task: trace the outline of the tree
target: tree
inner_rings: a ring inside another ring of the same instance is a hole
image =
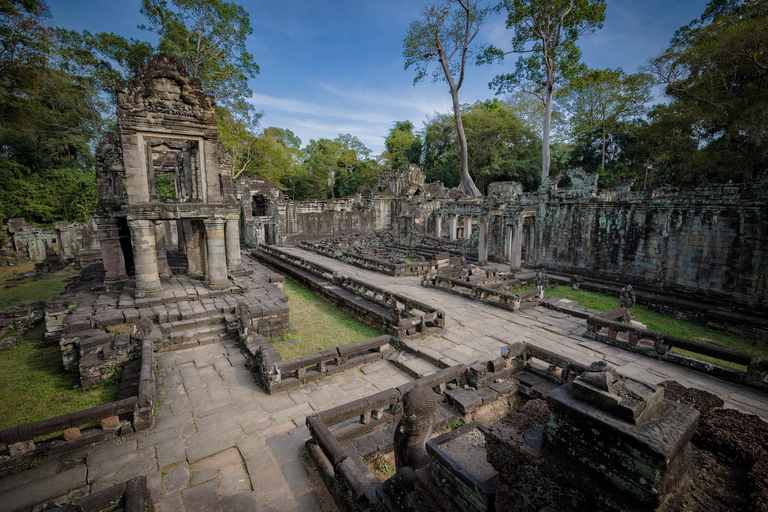
[[[710,162],[723,165],[729,179],[750,180],[768,167],[768,93],[768,0],[712,0],[707,6],[702,16],[677,31],[668,48],[645,67],[653,75],[657,84],[664,86],[674,110],[689,120],[700,141],[699,152]]]
[[[579,62],[581,54],[575,42],[584,33],[593,32],[602,27],[605,16],[605,0],[504,0],[503,5],[507,12],[506,28],[513,29],[512,50],[506,52],[496,47],[487,47],[481,57],[480,62],[489,62],[503,59],[505,55],[512,53],[531,55],[518,57],[514,73],[498,75],[490,84],[498,93],[521,90],[538,98],[544,106],[544,120],[542,130],[542,181],[548,177],[550,166],[550,137],[553,103],[556,89],[561,80],[566,80],[579,73],[582,68]]]
[[[420,164],[422,145],[421,135],[414,133],[413,122],[407,121],[397,121],[387,137],[385,141],[386,152],[382,155],[391,168],[398,168],[402,165],[408,163],[413,163]]]
[[[652,76],[642,73],[628,75],[620,69],[590,69],[572,79],[569,87],[564,94],[565,108],[570,112],[572,129],[575,137],[590,136],[595,132],[599,133],[602,141],[600,169],[605,172],[606,146],[609,132],[621,123],[641,115],[645,112],[645,105],[651,98],[650,90],[653,81]]]
[[[468,156],[473,177],[481,190],[485,190],[488,184],[495,181],[510,180],[519,182],[528,190],[535,189],[539,181],[539,167],[536,160],[540,150],[540,141],[534,131],[522,123],[509,105],[504,102],[495,99],[462,107],[462,117],[467,136]],[[453,164],[460,159],[455,126],[449,115],[437,115],[428,122],[425,132],[424,170],[428,178],[451,183],[458,181]]]
[[[478,33],[488,11],[488,7],[480,7],[481,0],[445,0],[438,4],[427,5],[422,12],[422,18],[414,21],[410,25],[404,43],[403,56],[405,60],[405,70],[414,65],[417,72],[414,85],[428,74],[428,65],[437,59],[441,67],[432,71],[433,80],[444,80],[448,83],[453,105],[453,110],[460,151],[460,183],[457,189],[471,197],[481,196],[469,173],[466,136],[462,122],[458,93],[464,81],[467,59],[474,54],[472,44]]]
[[[219,101],[225,104],[251,95],[247,79],[254,77],[260,70],[253,57],[246,49],[246,39],[252,32],[248,13],[242,6],[221,0],[142,0],[141,12],[149,23],[139,27],[157,33],[160,37],[159,50],[175,55],[185,65],[191,76],[201,79],[205,91],[216,96]]]

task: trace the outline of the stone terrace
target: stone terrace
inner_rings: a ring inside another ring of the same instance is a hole
[[[153,429],[66,454],[57,460],[47,460],[35,468],[0,480],[0,510],[24,509],[44,499],[75,498],[98,491],[143,473],[147,475],[153,500],[158,511],[239,510],[335,510],[335,505],[305,453],[304,442],[310,437],[304,425],[306,415],[405,383],[414,373],[428,373],[436,369],[423,360],[406,357],[396,365],[381,361],[280,394],[268,396],[256,383],[234,341],[223,342],[159,355],[158,395],[159,405]],[[673,379],[686,386],[706,389],[721,396],[729,406],[768,418],[768,396],[670,364],[631,354],[584,337],[586,322],[540,307],[513,313],[437,290],[420,287],[419,277],[393,277],[362,269],[300,249],[289,249],[305,258],[445,310],[450,321],[445,333],[416,341],[421,348],[431,349],[447,362],[471,363],[498,356],[500,347],[510,342],[526,341],[586,364],[602,358],[617,366],[620,373],[650,383]]]

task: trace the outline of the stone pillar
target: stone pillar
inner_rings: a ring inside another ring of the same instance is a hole
[[[472,232],[472,217],[471,215],[468,215],[464,216],[464,236],[466,239],[470,239]]]
[[[442,214],[437,214],[435,218],[435,237],[439,239],[440,238],[442,237]]]
[[[452,214],[449,217],[449,228],[450,240],[457,240],[457,221],[458,215]]]
[[[155,221],[154,225],[156,256],[159,274],[160,278],[168,278],[172,275],[170,267],[167,260],[167,251],[165,227],[165,221]]]
[[[479,264],[484,265],[488,262],[488,230],[489,226],[487,217],[480,217],[478,224],[478,260]]]
[[[176,225],[177,241],[177,249],[179,254],[186,254],[185,226],[184,228],[185,221],[179,219],[175,221]]]
[[[118,226],[116,220],[100,220],[98,224],[97,235],[99,240],[103,266],[106,272],[105,277],[104,284],[108,286],[118,284],[127,280],[127,275],[125,261],[120,242]]]
[[[69,259],[74,257],[72,250],[72,243],[69,225],[64,221],[60,221],[56,223],[57,241],[59,245],[59,255],[63,258]]]
[[[519,269],[521,266],[521,253],[523,233],[523,224],[522,219],[517,219],[512,229],[512,236],[510,250],[510,267],[513,269]]]
[[[202,234],[199,221],[183,221],[183,226],[185,245],[185,252],[187,256],[187,275],[195,277],[199,277],[204,275],[204,271],[202,253]]]
[[[135,298],[153,297],[162,295],[162,287],[159,276],[155,240],[155,230],[154,221],[146,220],[129,220],[134,254],[136,289]]]
[[[207,249],[208,287],[215,290],[228,288],[229,284],[227,274],[227,270],[225,244],[225,219],[213,218],[204,221],[207,244]]]
[[[239,216],[235,216],[227,218],[225,226],[226,258],[228,273],[239,273],[242,269],[240,247],[239,224]]]

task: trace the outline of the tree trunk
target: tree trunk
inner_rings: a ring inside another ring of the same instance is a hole
[[[606,130],[605,123],[603,123],[602,130],[602,151],[601,170],[604,174],[605,166],[606,143]]]
[[[451,87],[451,92],[453,103],[453,108],[460,148],[461,161],[460,168],[460,183],[458,187],[459,191],[464,193],[470,197],[481,197],[482,195],[469,174],[468,167],[468,150],[458,97],[458,91]]]
[[[550,130],[552,110],[553,88],[551,83],[546,85],[545,110],[545,114],[543,128],[542,166],[542,174],[541,179],[542,183],[548,178],[550,167]]]

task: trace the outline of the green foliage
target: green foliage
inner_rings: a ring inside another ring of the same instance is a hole
[[[697,155],[692,158],[688,175],[697,176],[696,166],[701,162],[708,162],[709,166],[719,167],[719,179],[750,180],[768,168],[768,96],[766,92],[766,78],[768,74],[768,3],[764,0],[712,0],[701,17],[678,30],[667,49],[648,64],[647,68],[671,99],[668,114],[673,112],[692,128],[692,138],[697,141]]]
[[[580,139],[582,143],[594,144],[595,134],[599,139],[601,158],[599,167],[601,174],[605,174],[605,163],[609,135],[622,123],[640,117],[645,111],[645,103],[650,100],[650,91],[653,80],[651,76],[643,73],[627,74],[620,69],[589,69],[571,79],[570,86],[563,92],[564,103],[571,116],[570,120],[574,137]],[[584,168],[589,172],[595,172],[594,168]]]
[[[180,59],[192,76],[201,80],[206,91],[216,96],[220,103],[225,104],[252,95],[247,81],[260,71],[252,55],[246,50],[246,38],[253,33],[248,13],[241,5],[220,0],[142,0],[141,12],[149,23],[139,27],[157,33],[160,37],[158,49],[173,55]]]
[[[84,221],[90,217],[92,209],[96,202],[95,174],[91,171],[82,171],[76,168],[47,169],[39,172],[34,172],[22,165],[9,160],[0,160],[0,224],[11,218],[22,217],[37,224],[50,225],[59,220]]]
[[[414,132],[414,126],[410,120],[396,122],[385,141],[386,152],[381,156],[385,159],[387,167],[394,168],[399,168],[402,164],[413,163],[419,164],[421,159],[422,143],[421,136]]]
[[[522,123],[507,102],[494,99],[463,107],[462,116],[467,138],[468,156],[471,173],[482,191],[493,181],[517,181],[530,191],[538,186],[540,167],[537,160],[540,153],[540,141],[537,135]],[[442,181],[448,186],[456,186],[459,180],[458,171],[459,150],[452,116],[436,115],[427,124],[425,131],[423,168],[428,180]]]
[[[582,69],[580,62],[581,53],[575,42],[582,34],[592,32],[602,27],[605,16],[605,0],[506,0],[499,6],[507,11],[506,28],[514,30],[511,43],[512,49],[508,52],[493,46],[487,46],[478,60],[482,63],[502,60],[507,53],[521,54],[516,63],[514,72],[498,75],[489,85],[499,93],[519,90],[532,95],[541,100],[545,111],[542,133],[542,180],[548,176],[550,165],[550,125],[554,94],[561,81],[578,75]]]

